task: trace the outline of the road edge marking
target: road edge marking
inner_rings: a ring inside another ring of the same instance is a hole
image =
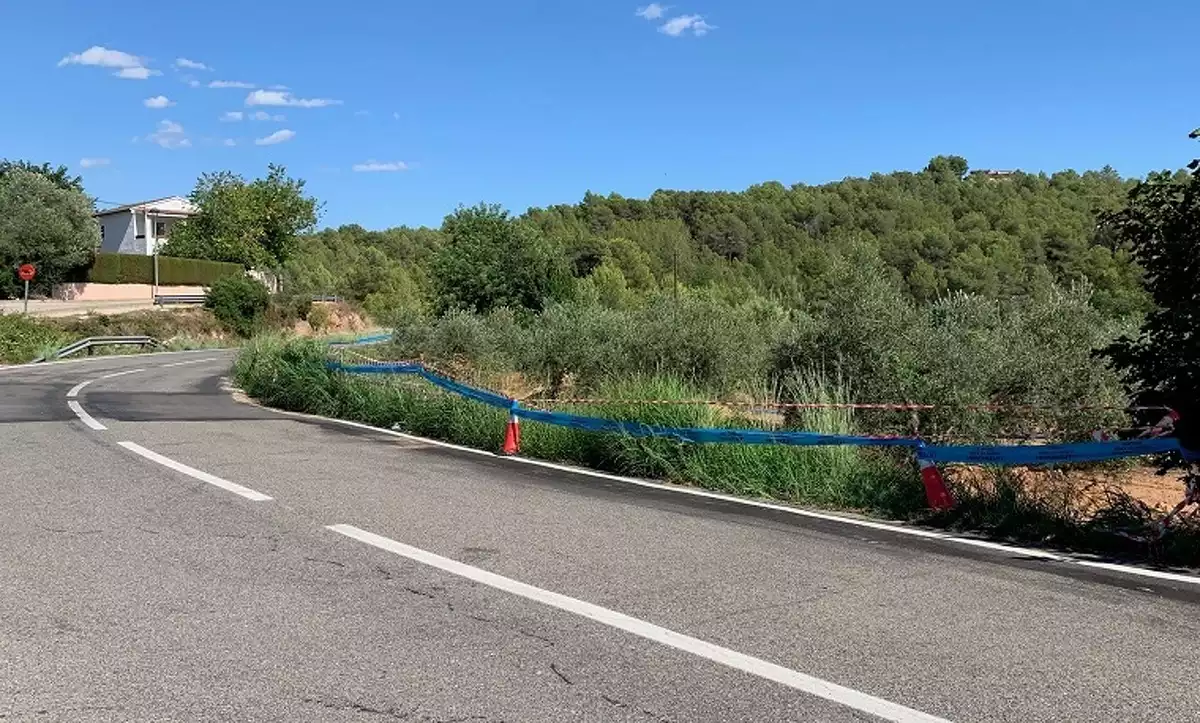
[[[162,369],[180,367],[182,366],[198,364],[220,360],[216,357],[196,360],[190,360],[165,364],[158,367]]]
[[[69,399],[77,397],[82,390],[84,388],[95,382],[119,377],[147,371],[143,368],[116,372],[89,380],[80,383],[67,392],[66,397]]]
[[[781,684],[812,696],[896,723],[950,723],[945,719],[781,666],[777,664],[674,631],[604,607],[544,589],[475,567],[345,524],[326,526],[326,529],[357,541],[480,584],[575,615],[755,676]]]
[[[107,427],[99,422],[88,413],[77,401],[72,400],[68,402],[68,406],[84,424],[93,430],[98,431],[106,431]]]
[[[144,458],[193,478],[233,493],[255,502],[272,501],[272,497],[189,466],[155,452],[130,441],[121,441],[118,445]]]
[[[260,404],[232,386],[228,388],[239,401],[285,416],[340,425],[480,456],[499,462],[528,465],[677,494],[710,499],[732,504],[774,511],[796,516],[975,548],[1016,556],[1186,584],[1200,587],[1200,576],[1157,570],[1090,559],[1068,553],[1057,553],[1041,549],[1021,547],[979,538],[961,536],[942,531],[918,528],[897,523],[866,519],[738,497],[701,489],[667,484],[519,456],[499,456],[491,452],[348,420],[279,409]]]

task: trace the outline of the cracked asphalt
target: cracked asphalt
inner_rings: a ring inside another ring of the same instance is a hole
[[[221,386],[232,355],[213,351],[177,356],[121,357],[0,373],[0,720],[127,721],[871,721],[864,713],[346,538],[325,528],[345,524],[952,721],[1200,721],[1197,593],[1187,586],[1062,565],[636,487],[278,414],[234,401]],[[257,503],[154,463],[116,445],[123,440],[274,498]],[[143,366],[146,371],[90,384],[77,401],[108,430],[86,428],[67,407],[65,394],[75,383]],[[212,360],[166,369],[180,359]]]

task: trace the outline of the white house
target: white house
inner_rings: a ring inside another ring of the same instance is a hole
[[[167,240],[174,224],[199,213],[197,207],[184,197],[172,196],[149,201],[122,206],[98,212],[94,215],[101,227],[101,251],[129,254],[152,255],[156,253],[159,246]]]

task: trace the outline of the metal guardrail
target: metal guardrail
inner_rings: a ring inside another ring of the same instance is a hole
[[[337,303],[343,301],[342,297],[335,295],[312,295],[312,302],[332,302]]]
[[[206,295],[202,294],[193,294],[191,295],[155,295],[154,300],[154,304],[158,306],[171,305],[195,305],[204,304],[206,300]]]
[[[123,345],[147,347],[160,347],[164,346],[157,340],[148,336],[113,336],[109,337],[91,337],[80,340],[58,350],[50,355],[34,359],[31,363],[40,363],[64,358],[86,350],[90,356],[94,348],[100,346],[118,346]]]

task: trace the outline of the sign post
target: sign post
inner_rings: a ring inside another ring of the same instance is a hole
[[[20,279],[24,281],[24,313],[28,315],[29,288],[30,282],[36,275],[36,268],[31,264],[27,263],[21,265],[18,270],[18,275]]]

